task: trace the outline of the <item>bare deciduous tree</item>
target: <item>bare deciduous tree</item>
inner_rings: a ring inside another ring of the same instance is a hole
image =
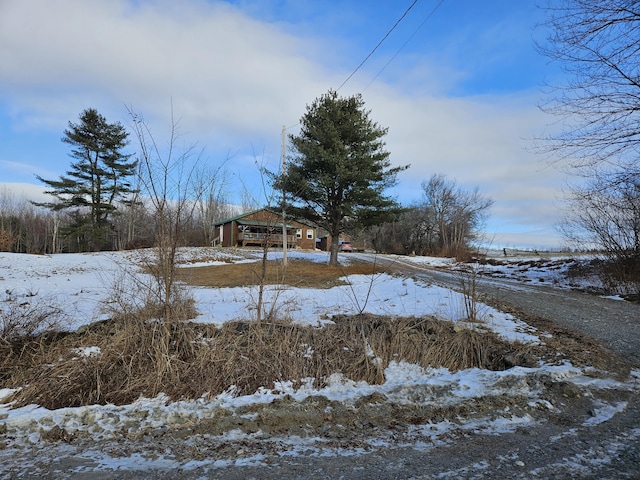
[[[459,256],[467,253],[471,243],[476,239],[493,201],[481,195],[477,188],[470,192],[464,190],[454,182],[441,175],[434,175],[427,181],[423,182],[423,198],[408,208],[402,217],[397,220],[372,229],[374,245],[377,251],[421,255],[430,254],[434,255]]]
[[[62,213],[35,206],[25,197],[19,197],[6,189],[0,190],[0,251],[6,251],[20,253],[59,253],[63,246],[59,237],[60,228],[68,224],[68,217]]]
[[[587,245],[603,251],[608,260],[599,273],[605,284],[612,293],[628,293],[638,295],[640,291],[640,183],[625,181],[615,184],[599,182],[596,178],[587,183],[570,191],[568,198],[568,213],[562,226],[562,231],[566,238],[581,246]]]
[[[213,245],[215,232],[215,222],[222,219],[230,216],[229,208],[225,199],[225,190],[227,186],[227,178],[223,169],[224,163],[214,168],[210,166],[197,169],[193,178],[193,196],[195,200],[199,224],[203,238],[203,244],[209,246]]]
[[[566,83],[554,86],[549,100],[542,109],[561,118],[563,130],[546,138],[542,148],[557,154],[576,172],[592,176],[595,169],[609,171],[613,169],[637,177],[640,172],[638,157],[640,146],[640,115],[638,107],[640,100],[640,6],[636,0],[549,0],[547,7],[548,19],[543,25],[550,31],[546,42],[538,45],[539,51],[559,63],[568,75]]]
[[[425,217],[428,223],[431,215],[431,229],[437,231],[436,244],[441,254],[450,255],[457,255],[465,252],[469,246],[469,242],[475,239],[479,228],[482,224],[493,201],[481,195],[477,188],[470,192],[465,191],[443,175],[434,175],[422,184],[424,197],[422,208],[428,213]]]
[[[182,319],[178,309],[184,306],[185,295],[177,285],[177,262],[178,248],[183,245],[183,238],[185,227],[190,221],[196,206],[195,200],[189,197],[195,166],[199,157],[192,144],[178,151],[178,143],[180,136],[177,122],[172,119],[169,136],[166,147],[162,148],[153,136],[148,125],[141,116],[129,110],[132,118],[133,131],[138,141],[139,152],[141,192],[150,204],[155,224],[155,260],[147,265],[157,282],[156,294],[163,311],[164,328],[162,353],[166,360],[159,363],[158,379],[162,377],[170,364],[169,350],[173,326]]]
[[[548,0],[546,8],[549,17],[543,25],[549,32],[546,43],[537,45],[543,54],[560,63],[568,78],[564,84],[554,85],[549,100],[542,108],[560,119],[562,128],[559,133],[548,136],[539,145],[541,151],[552,156],[561,166],[580,178],[580,182],[569,189],[570,212],[564,230],[568,238],[601,248],[623,272],[636,270],[636,282],[640,287],[640,249],[638,243],[638,226],[640,222],[640,160],[640,4],[635,0]]]

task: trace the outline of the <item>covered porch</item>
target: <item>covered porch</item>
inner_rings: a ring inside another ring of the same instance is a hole
[[[238,226],[237,231],[237,242],[238,246],[256,246],[283,247],[283,223],[254,220],[247,220],[241,219],[236,221]],[[295,226],[288,224],[286,226],[286,236],[287,248],[295,248],[297,243],[296,230]]]

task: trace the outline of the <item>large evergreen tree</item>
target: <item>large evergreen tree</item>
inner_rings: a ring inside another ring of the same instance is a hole
[[[276,184],[292,199],[292,209],[296,214],[314,222],[328,231],[332,238],[330,264],[337,264],[339,234],[343,232],[347,221],[362,226],[374,225],[385,221],[401,209],[392,198],[384,195],[384,190],[396,183],[396,174],[409,166],[392,167],[383,139],[388,129],[381,127],[370,119],[360,94],[344,98],[331,90],[311,103],[301,121],[300,135],[289,137],[294,153],[290,159],[287,171]]]
[[[88,249],[97,250],[103,247],[111,228],[110,217],[116,210],[116,201],[125,200],[127,194],[135,192],[127,178],[135,174],[137,161],[129,161],[131,154],[126,154],[121,151],[128,145],[128,133],[120,123],[110,123],[92,107],[81,113],[79,124],[69,123],[69,128],[65,130],[62,141],[72,146],[70,156],[75,159],[66,175],[57,180],[48,180],[36,177],[51,189],[45,192],[55,197],[57,202],[39,204],[55,210],[74,209],[74,224],[67,233],[76,236]]]

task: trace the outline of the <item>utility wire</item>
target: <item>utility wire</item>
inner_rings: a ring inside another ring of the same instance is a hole
[[[346,79],[337,89],[336,92],[340,90],[355,74],[366,62],[375,52],[382,44],[398,25],[406,16],[413,7],[414,7],[418,0],[414,0],[413,2],[406,10],[393,26],[374,48],[365,58]]]
[[[407,9],[375,47],[337,89],[336,92],[340,90],[357,72],[375,52],[416,4],[418,0],[414,0],[412,4]],[[408,39],[376,75],[367,86],[365,91],[375,80],[397,56],[404,47],[410,42],[420,29],[438,9],[445,0],[441,0],[428,15],[425,19]],[[285,128],[287,130],[299,126],[300,122]]]
[[[441,0],[431,11],[424,20],[407,40],[389,60],[378,72],[372,79],[363,91],[368,89],[371,85],[382,73],[406,46],[414,37],[417,33],[422,27],[435,13],[444,2],[446,0]]]

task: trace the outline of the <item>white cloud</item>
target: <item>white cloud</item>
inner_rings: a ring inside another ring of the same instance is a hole
[[[8,183],[0,182],[0,204],[6,205],[13,204],[18,205],[28,201],[43,202],[48,202],[52,201],[52,197],[44,193],[45,189],[43,186],[21,183]]]
[[[229,134],[265,134],[284,122],[299,118],[301,105],[323,90],[328,76],[319,66],[308,59],[314,48],[310,40],[292,37],[272,26],[249,18],[233,7],[221,3],[187,2],[143,2],[137,9],[120,0],[107,2],[80,0],[29,0],[4,4],[0,22],[0,52],[5,67],[0,82],[18,96],[12,101],[24,103],[36,115],[74,118],[92,96],[96,103],[111,103],[121,114],[123,102],[149,115],[166,116],[172,98],[175,112],[185,119],[189,131],[200,134],[213,131]]]
[[[251,157],[253,149],[278,163],[281,125],[294,125],[304,113],[306,104],[330,88],[341,84],[349,71],[329,71],[328,64],[336,60],[336,49],[349,47],[336,44],[328,31],[324,39],[302,34],[293,25],[255,20],[236,7],[222,2],[143,0],[134,3],[123,0],[24,0],[17,2],[0,2],[0,58],[4,59],[0,77],[0,104],[5,103],[21,129],[46,129],[62,136],[62,129],[86,107],[95,107],[111,121],[126,121],[125,104],[145,116],[154,132],[168,126],[171,105],[189,139],[211,149],[238,154],[235,160]],[[394,164],[412,164],[411,169],[400,177],[399,195],[402,200],[418,199],[421,181],[441,172],[468,188],[477,187],[496,201],[494,209],[505,221],[548,222],[560,177],[555,171],[545,170],[536,157],[526,150],[528,140],[543,122],[532,94],[525,92],[519,97],[449,98],[442,96],[443,72],[457,72],[454,66],[429,64],[426,59],[414,55],[410,58],[416,62],[402,84],[388,85],[377,82],[365,89],[364,100],[374,119],[389,128],[388,145]],[[364,72],[358,76],[364,83],[351,82],[340,93],[344,95],[366,88],[371,76]],[[50,169],[50,164],[42,164],[37,170]]]

